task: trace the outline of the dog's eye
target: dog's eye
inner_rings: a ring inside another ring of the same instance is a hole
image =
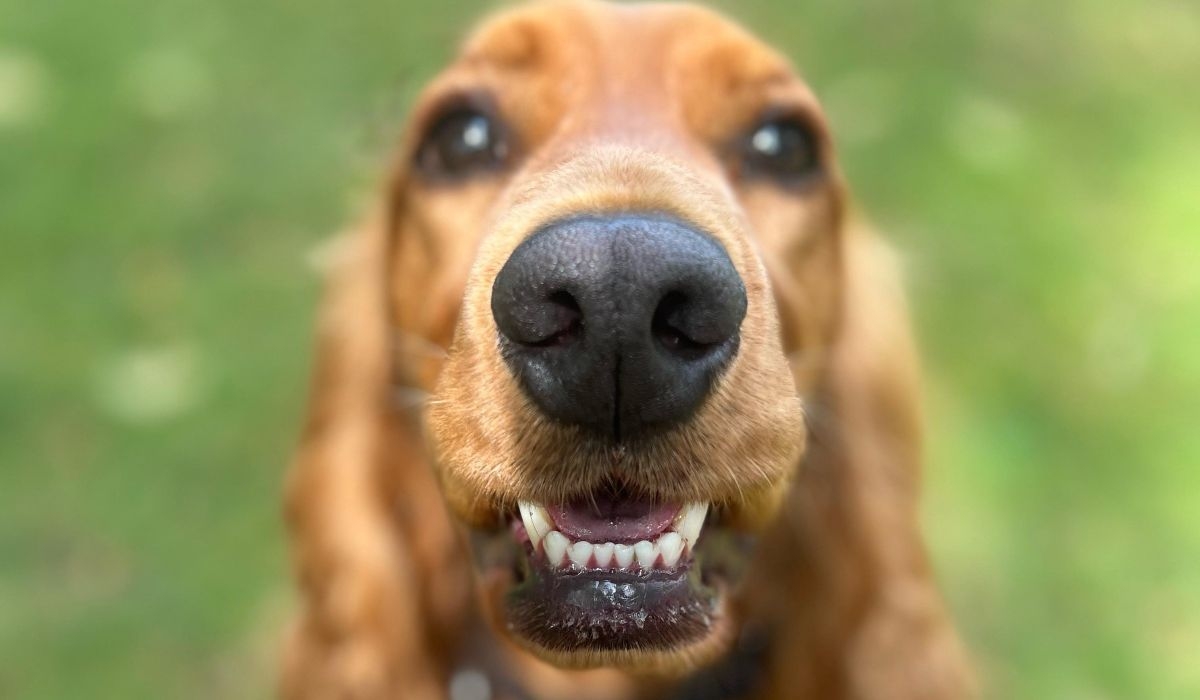
[[[744,164],[748,174],[766,176],[788,183],[795,183],[819,172],[821,167],[817,140],[811,129],[797,120],[789,119],[767,121],[759,125],[751,132],[744,145]]]
[[[427,133],[418,152],[417,161],[420,168],[429,175],[453,178],[458,178],[493,169],[504,163],[508,155],[508,147],[500,126],[494,118],[480,111],[465,109],[452,112],[439,119]]]

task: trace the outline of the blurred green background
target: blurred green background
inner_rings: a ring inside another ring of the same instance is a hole
[[[317,244],[352,216],[378,172],[408,102],[482,8],[476,3],[148,0],[0,1],[0,698],[260,697],[270,694],[276,641],[291,601],[278,499],[305,392],[310,330],[318,289],[312,261]],[[1200,5],[1190,0],[803,3],[725,0],[728,10],[792,55],[827,103],[859,203],[906,250],[928,369],[931,446],[925,515],[938,570],[994,698],[1200,698]]]

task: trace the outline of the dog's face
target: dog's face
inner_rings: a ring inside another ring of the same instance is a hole
[[[419,100],[392,193],[391,305],[404,359],[402,381],[432,390],[425,417],[435,462],[450,510],[473,536],[485,608],[500,630],[534,653],[563,667],[611,665],[644,672],[678,673],[723,652],[737,633],[737,572],[752,551],[753,535],[771,524],[805,447],[801,396],[838,322],[838,233],[844,199],[823,117],[811,93],[776,53],[713,13],[677,5],[615,6],[591,3],[548,3],[496,17],[472,37],[459,59],[432,83]],[[416,337],[450,346],[445,359],[414,360],[402,345]]]

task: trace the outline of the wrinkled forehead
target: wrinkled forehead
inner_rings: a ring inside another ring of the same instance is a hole
[[[680,133],[680,128],[703,139],[719,137],[744,127],[766,109],[802,113],[819,126],[824,124],[813,95],[784,58],[737,25],[710,11],[686,5],[666,4],[619,5],[596,2],[544,2],[513,10],[485,22],[467,41],[457,60],[429,87],[424,100],[430,112],[445,100],[487,100],[506,114],[518,116],[531,136],[541,137],[558,128],[579,131],[616,131],[648,138]]]

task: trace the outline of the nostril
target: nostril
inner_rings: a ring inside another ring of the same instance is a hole
[[[500,272],[494,284],[491,307],[494,320],[503,338],[515,346],[527,348],[546,348],[569,344],[582,335],[584,322],[582,307],[570,286],[559,280],[544,279],[544,262],[539,255],[524,254],[519,248]]]
[[[744,310],[744,302],[733,303],[719,294],[714,295],[710,289],[690,294],[685,291],[673,290],[663,296],[654,311],[651,327],[651,333],[657,343],[677,358],[685,360],[700,360],[727,346],[736,335]]]
[[[696,337],[695,329],[688,329],[687,307],[690,301],[684,293],[679,291],[671,291],[665,295],[656,308],[652,319],[651,332],[658,343],[670,353],[686,360],[701,359],[715,344]]]
[[[522,344],[534,347],[551,347],[567,345],[579,338],[583,331],[583,313],[576,299],[567,291],[558,291],[550,295],[546,300],[544,307],[544,313],[547,319],[546,328],[548,332],[543,338],[534,338]]]

